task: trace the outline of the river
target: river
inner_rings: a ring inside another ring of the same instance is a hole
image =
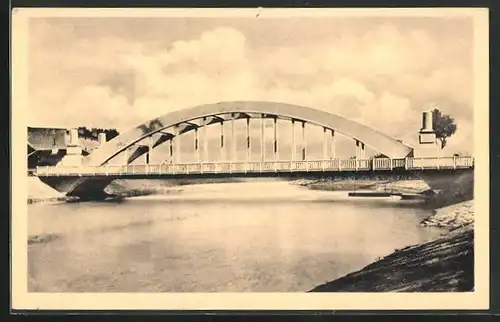
[[[420,227],[419,222],[430,214],[429,210],[393,199],[350,198],[345,191],[334,192],[318,191],[276,180],[257,182],[205,184],[185,186],[177,193],[130,198],[120,202],[98,202],[28,205],[28,236],[50,236],[28,245],[28,291],[53,292],[305,292],[318,285],[357,270],[399,248],[429,240],[441,233],[441,229]]]

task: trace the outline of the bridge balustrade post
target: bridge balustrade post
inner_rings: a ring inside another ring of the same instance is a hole
[[[390,168],[391,172],[393,169],[393,162],[391,158],[389,158]]]

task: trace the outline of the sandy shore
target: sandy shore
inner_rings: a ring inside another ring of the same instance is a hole
[[[412,180],[390,181],[368,180],[339,180],[333,181],[328,179],[318,180],[313,180],[301,179],[299,180],[291,181],[292,184],[303,186],[315,190],[335,191],[346,190],[368,190],[385,191],[397,193],[420,193],[429,189],[429,187],[423,180]]]
[[[474,200],[462,202],[453,205],[435,210],[433,215],[425,219],[421,223],[421,225],[426,226],[446,227],[454,229],[464,227],[469,225],[473,225],[474,221]]]
[[[449,228],[449,232],[431,241],[422,244],[409,246],[399,250],[373,263],[358,271],[314,288],[311,292],[444,292],[459,292],[474,291],[474,256],[473,201],[468,201],[436,210],[434,214],[422,221],[421,226],[436,226]]]

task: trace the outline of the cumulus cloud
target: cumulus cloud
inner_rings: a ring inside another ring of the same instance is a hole
[[[30,75],[30,97],[32,122],[53,124],[99,126],[124,129],[167,112],[199,104],[235,100],[265,100],[301,104],[329,111],[353,119],[404,140],[414,140],[420,125],[420,114],[428,103],[444,100],[449,103],[448,112],[466,120],[472,115],[472,75],[470,57],[471,43],[465,35],[459,42],[437,36],[423,27],[403,28],[405,23],[397,22],[376,23],[359,28],[355,25],[334,31],[323,39],[303,45],[299,38],[296,43],[278,44],[266,39],[286,31],[273,28],[265,29],[265,21],[251,28],[261,30],[259,36],[233,22],[223,26],[214,25],[188,37],[162,41],[161,32],[155,40],[127,39],[108,36],[97,39],[81,39],[52,21],[33,31],[39,36],[32,44],[32,51],[41,54],[30,61],[33,71]],[[472,133],[471,122],[463,122],[449,146],[460,147],[460,138],[465,138]],[[48,36],[55,30],[61,44],[66,39],[67,51],[55,50],[52,46],[55,40]],[[59,113],[43,113],[48,106]]]

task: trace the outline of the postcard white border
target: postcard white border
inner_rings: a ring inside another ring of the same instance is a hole
[[[489,305],[489,83],[488,10],[484,8],[469,8],[339,9],[229,9],[105,9],[20,8],[13,10],[12,17],[12,149],[12,304],[13,309],[104,309],[127,310],[133,309],[156,310],[369,310],[472,309],[487,309]],[[261,19],[287,17],[389,17],[434,17],[471,16],[474,21],[474,91],[475,203],[475,291],[470,293],[115,293],[27,293],[27,205],[26,158],[27,124],[26,119],[27,107],[27,56],[28,20],[32,17],[247,17],[257,17]]]

